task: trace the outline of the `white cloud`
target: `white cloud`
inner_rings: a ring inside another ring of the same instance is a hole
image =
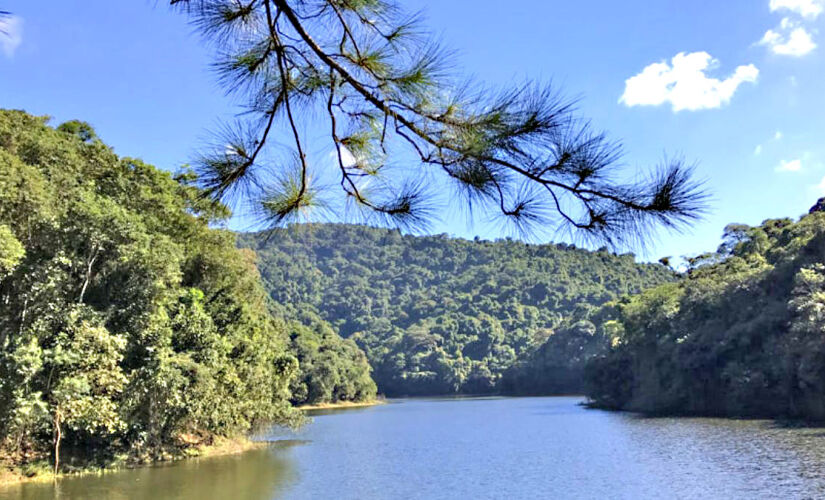
[[[768,47],[774,54],[798,57],[804,56],[814,50],[817,46],[813,39],[811,34],[805,28],[788,18],[783,18],[777,30],[769,29],[758,43]]]
[[[718,108],[728,103],[739,86],[743,83],[756,81],[760,71],[752,64],[737,67],[733,75],[723,80],[707,76],[706,72],[718,66],[718,61],[706,52],[683,53],[676,54],[669,65],[666,61],[649,65],[640,73],[626,80],[625,90],[619,101],[629,107],[638,106],[657,106],[670,102],[674,111],[710,109]]]
[[[357,160],[355,156],[351,153],[349,149],[344,146],[340,146],[340,158],[345,167],[351,167],[357,165]]]
[[[775,170],[778,172],[798,172],[802,170],[802,163],[800,159],[790,160],[791,161],[782,160]]]
[[[781,10],[787,10],[808,18],[817,18],[823,11],[823,0],[770,0],[770,10],[773,12]]]
[[[22,42],[23,26],[23,18],[16,16],[10,16],[6,17],[0,17],[0,48],[7,57],[12,57],[19,46]]]
[[[329,154],[329,159],[334,165],[336,169],[339,168],[341,163],[343,163],[344,167],[351,167],[355,166],[358,162],[355,156],[351,153],[349,149],[342,145],[340,146],[340,164],[338,153],[334,148]]]
[[[825,178],[823,178],[815,187],[816,190],[821,194],[825,194]]]
[[[754,156],[758,156],[762,154],[764,147],[770,145],[771,142],[780,141],[784,136],[782,131],[776,130],[771,140],[768,140],[763,143],[756,146],[754,150]]]

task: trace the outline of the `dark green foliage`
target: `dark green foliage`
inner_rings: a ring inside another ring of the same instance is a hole
[[[674,279],[674,272],[658,264],[637,264],[632,254],[617,256],[604,251],[591,252],[564,245],[531,245],[516,241],[470,241],[442,236],[421,237],[405,236],[396,230],[337,224],[295,226],[270,233],[240,235],[240,244],[254,249],[259,257],[259,269],[273,300],[286,306],[289,315],[311,325],[315,314],[327,321],[344,337],[353,339],[367,354],[380,392],[390,396],[463,393],[487,393],[499,391],[502,375],[518,359],[528,357],[560,328],[558,339],[565,338],[563,350],[549,354],[563,360],[570,353],[583,361],[579,348],[589,352],[591,341],[576,339],[577,332],[563,329],[571,318],[585,318],[601,304]],[[544,392],[541,388],[525,390],[529,392]]]
[[[4,451],[22,456],[47,452],[56,434],[66,447],[99,457],[123,451],[147,458],[176,446],[183,435],[206,437],[246,432],[259,422],[293,423],[300,419],[290,405],[289,383],[299,370],[283,325],[270,314],[270,301],[262,288],[252,251],[236,249],[233,233],[209,227],[228,216],[227,209],[202,200],[198,190],[136,159],[117,157],[84,122],[70,122],[53,130],[45,120],[17,111],[0,111],[0,437]]]
[[[343,339],[334,332],[327,323],[319,320],[311,327],[305,326],[295,321],[289,324],[290,350],[298,358],[300,369],[298,374],[290,384],[291,400],[296,405],[346,401],[363,401],[372,399],[376,396],[377,388],[370,375],[370,367],[363,352],[351,339]]]
[[[739,416],[783,416],[825,420],[825,291],[825,213],[816,211],[797,222],[788,219],[768,220],[758,227],[731,225],[726,228],[723,243],[718,252],[695,259],[685,279],[620,301],[617,310],[621,326],[613,337],[613,347],[607,354],[597,357],[587,367],[588,394],[598,406],[663,413]]]
[[[610,344],[611,335],[615,327],[615,322],[604,320],[613,309],[607,305],[587,319],[572,318],[562,326],[554,331],[545,342],[516,363],[505,372],[502,379],[502,391],[507,394],[520,395],[581,394],[584,389],[583,376],[586,363],[592,358],[605,352]]]

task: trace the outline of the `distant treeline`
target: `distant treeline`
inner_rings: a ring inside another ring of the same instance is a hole
[[[301,324],[279,316],[261,284],[252,251],[236,249],[234,233],[210,227],[230,216],[226,208],[208,201],[191,185],[192,175],[185,172],[175,177],[133,158],[120,158],[83,122],[69,122],[52,129],[46,119],[15,111],[0,111],[0,443],[3,460],[27,462],[64,448],[102,461],[125,454],[134,458],[151,458],[215,436],[243,433],[260,423],[291,424],[301,419],[293,404],[365,399],[376,395],[366,359],[353,343],[308,320]]]
[[[593,252],[566,245],[533,245],[511,240],[472,241],[442,236],[417,237],[402,234],[396,230],[339,224],[299,225],[269,233],[240,235],[239,244],[257,252],[259,269],[272,299],[285,308],[284,315],[312,324],[322,317],[343,337],[354,340],[366,353],[380,392],[389,396],[503,392],[534,393],[581,392],[583,360],[598,347],[595,325],[588,320],[605,303],[676,279],[676,273],[661,264],[638,264],[632,254],[616,255],[604,249]],[[532,373],[541,358],[556,375]]]
[[[415,237],[384,229],[331,224],[281,230],[267,239],[260,235],[242,235],[240,243],[256,249],[266,288],[295,317],[322,318],[364,348],[380,390],[388,394],[501,393],[531,395],[585,392],[595,406],[663,414],[783,417],[825,420],[825,217],[820,204],[798,222],[789,219],[769,220],[757,227],[734,224],[727,227],[719,250],[689,259],[686,272],[678,274],[661,265],[638,265],[630,255],[616,256],[604,251],[590,252],[564,245],[530,245],[515,241],[468,241],[441,236]]]

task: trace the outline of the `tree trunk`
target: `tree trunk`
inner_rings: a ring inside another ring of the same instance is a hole
[[[61,423],[61,416],[60,405],[58,404],[55,414],[54,423],[55,428],[54,445],[54,476],[56,477],[58,473],[59,469],[59,453],[60,443],[62,438]]]
[[[18,334],[22,334],[25,324],[27,314],[29,299],[27,296],[24,300],[24,302],[23,307],[21,312],[19,329]]]
[[[100,246],[95,246],[94,250],[89,259],[87,263],[87,267],[84,282],[81,289],[78,301],[79,303],[83,303],[84,296],[91,279],[92,275],[92,268],[100,250]]]

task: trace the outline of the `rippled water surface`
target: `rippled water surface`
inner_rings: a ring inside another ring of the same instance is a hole
[[[169,466],[63,480],[57,484],[36,484],[0,489],[0,500],[88,499],[187,500],[218,499],[400,499],[481,498],[825,498],[825,428],[788,428],[769,421],[738,421],[715,419],[657,419],[585,409],[578,405],[580,398],[555,398],[432,400],[403,400],[376,407],[315,413],[314,422],[295,434],[274,429],[268,437],[287,440],[291,444],[237,456],[188,461]]]

